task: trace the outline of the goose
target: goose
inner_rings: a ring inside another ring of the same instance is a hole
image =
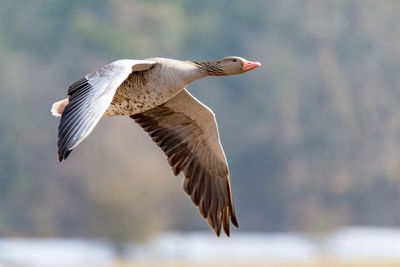
[[[194,205],[198,207],[200,213],[219,237],[222,226],[226,235],[230,234],[230,222],[238,228],[231,190],[230,176],[226,158],[220,142],[216,120],[213,112],[189,93],[185,88],[194,81],[209,76],[224,76],[241,74],[261,66],[260,62],[252,62],[240,57],[230,56],[220,60],[207,62],[185,61],[163,58],[151,58],[143,60],[124,59],[115,61],[100,68],[69,86],[68,91],[68,98],[54,103],[51,110],[53,115],[61,117],[58,129],[58,149],[59,161],[65,160],[69,155],[92,131],[102,117],[121,116],[128,116],[141,126],[161,149],[167,157],[174,174],[177,175],[182,172],[184,176],[183,185],[184,190],[191,198]]]

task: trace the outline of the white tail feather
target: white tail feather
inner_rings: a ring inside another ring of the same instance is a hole
[[[67,99],[63,99],[63,100],[56,102],[52,105],[52,107],[51,111],[52,115],[57,117],[61,116],[63,112],[65,107],[69,102],[69,100]]]

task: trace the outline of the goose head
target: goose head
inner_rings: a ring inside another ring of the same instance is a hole
[[[234,56],[229,56],[231,57],[226,57],[220,60],[207,62],[192,62],[197,68],[199,70],[207,76],[211,76],[234,75],[238,75],[261,66],[260,62],[252,62],[240,57]]]
[[[235,56],[231,56],[222,59],[218,61],[219,65],[225,75],[235,75],[243,73],[259,67],[260,67],[262,63],[249,61],[243,58]]]

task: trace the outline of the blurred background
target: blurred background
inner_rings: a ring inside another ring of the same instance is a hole
[[[99,266],[155,266],[159,263],[183,266],[238,264],[244,266],[267,266],[276,260],[274,266],[320,266],[365,266],[390,266],[389,262],[400,262],[400,70],[400,2],[396,0],[379,1],[369,0],[295,0],[291,1],[269,0],[232,1],[136,0],[1,0],[0,8],[0,264],[17,266],[67,266],[77,264]],[[199,61],[215,60],[230,55],[235,55],[262,62],[262,67],[244,75],[200,80],[189,86],[189,91],[214,111],[217,117],[221,139],[230,167],[233,193],[240,229],[233,231],[232,238],[216,238],[182,189],[182,176],[174,177],[163,154],[139,126],[128,118],[103,119],[92,134],[62,163],[58,162],[56,142],[59,119],[50,115],[51,104],[66,97],[67,87],[86,74],[109,62],[122,58],[141,59],[157,56]],[[73,262],[74,255],[84,260]],[[56,265],[52,259],[61,259]]]

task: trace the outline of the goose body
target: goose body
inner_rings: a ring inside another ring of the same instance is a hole
[[[129,116],[144,129],[163,151],[167,157],[175,175],[184,174],[184,190],[191,197],[194,204],[199,207],[199,211],[219,236],[222,225],[225,232],[229,237],[229,222],[238,227],[232,199],[229,172],[225,156],[220,142],[214,114],[211,110],[189,94],[185,87],[195,80],[208,76],[219,76],[240,74],[260,66],[259,62],[251,62],[239,57],[228,57],[217,61],[207,62],[180,61],[175,59],[157,58],[152,58],[144,60],[119,60],[106,65],[72,84],[68,90],[69,98],[54,103],[51,111],[53,115],[61,117],[58,133],[58,152],[60,161],[65,160],[73,149],[83,140],[87,137],[101,118],[109,116]]]

